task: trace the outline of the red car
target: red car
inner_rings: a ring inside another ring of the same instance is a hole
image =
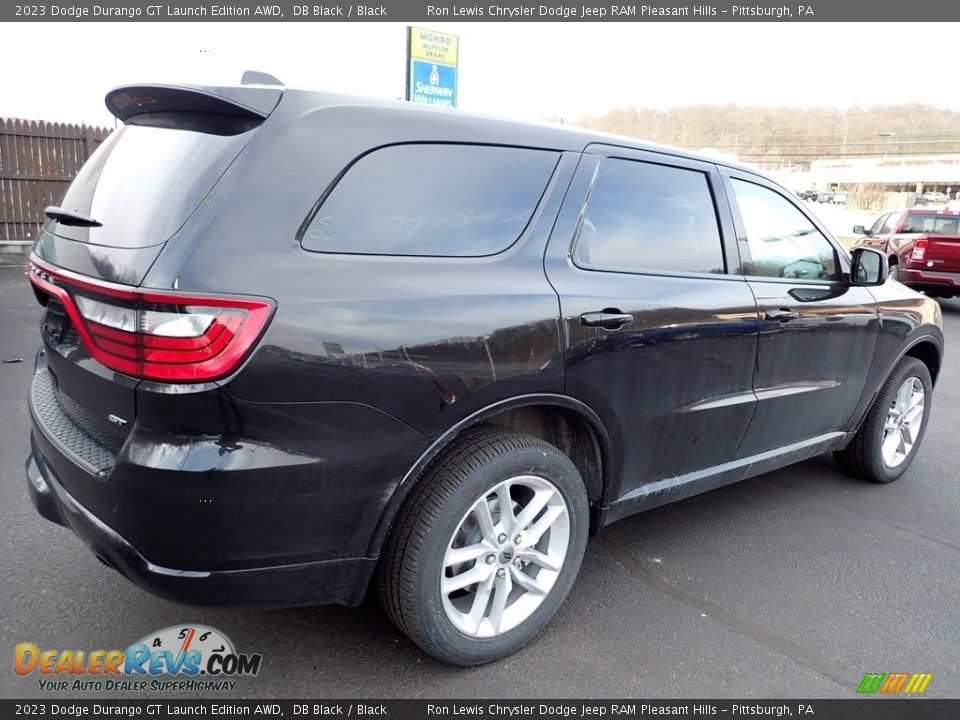
[[[886,213],[880,216],[868,230],[859,225],[853,228],[854,233],[865,236],[856,242],[853,247],[870,247],[886,253],[889,261],[890,277],[934,297],[950,298],[960,294],[960,213],[952,211],[914,208]]]

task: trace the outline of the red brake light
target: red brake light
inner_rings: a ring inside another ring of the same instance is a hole
[[[924,260],[928,244],[928,238],[921,238],[916,241],[911,254],[911,260],[922,261]]]
[[[65,271],[52,269],[35,261],[31,264],[30,281],[45,292],[60,299],[85,345],[93,357],[108,368],[134,377],[165,382],[183,383],[207,381],[223,377],[236,369],[261,335],[272,314],[274,306],[268,299],[219,297],[171,291],[153,291],[94,281]]]

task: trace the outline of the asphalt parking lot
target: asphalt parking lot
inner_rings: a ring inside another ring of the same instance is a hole
[[[957,470],[960,369],[951,340],[960,337],[960,301],[942,301],[949,352],[935,393],[933,414],[922,451],[906,477],[886,487],[847,478],[828,458],[820,458],[622,521],[591,542],[575,589],[551,625],[528,648],[505,660],[475,669],[452,669],[427,658],[389,623],[373,599],[358,609],[327,607],[261,612],[221,612],[177,606],[144,593],[100,563],[70,532],[39,518],[28,499],[23,470],[28,434],[27,394],[40,312],[21,270],[0,267],[0,362],[23,357],[23,362],[0,364],[0,651],[0,697],[42,697],[35,677],[19,678],[10,671],[14,645],[29,641],[50,649],[122,649],[154,630],[181,623],[206,623],[225,631],[241,651],[263,653],[260,675],[242,680],[236,692],[244,697],[426,697],[449,698],[522,697],[852,697],[865,672],[931,672],[927,697],[960,697],[960,482]]]

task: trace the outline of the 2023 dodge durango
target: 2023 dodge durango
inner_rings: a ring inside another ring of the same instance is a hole
[[[845,469],[875,482],[895,481],[911,465],[923,437],[943,350],[939,305],[887,278],[884,254],[864,247],[848,255],[790,192],[750,170],[635,141],[420,107],[276,87],[120,87],[106,95],[107,106],[122,123],[83,168],[35,241],[29,278],[45,311],[29,404],[33,423],[27,485],[40,514],[71,529],[107,564],[150,592],[179,601],[223,606],[356,605],[374,585],[390,618],[427,652],[449,663],[478,665],[519,649],[554,615],[575,580],[589,535],[625,516],[830,451]]]

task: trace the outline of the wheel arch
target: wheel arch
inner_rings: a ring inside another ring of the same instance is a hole
[[[860,428],[866,416],[890,374],[902,359],[909,356],[918,359],[926,365],[930,373],[932,381],[935,385],[942,361],[943,351],[943,341],[942,336],[929,331],[929,330],[912,338],[877,377],[876,386],[870,389],[869,396],[865,395],[855,416],[856,422],[849,428],[854,431]]]
[[[896,360],[898,364],[903,357],[911,356],[918,359],[926,365],[930,373],[932,382],[936,384],[937,378],[941,367],[942,357],[942,346],[934,341],[931,335],[924,338],[919,339],[907,348],[905,352]]]
[[[602,420],[589,406],[571,397],[551,394],[530,394],[496,402],[475,412],[458,422],[435,439],[406,472],[389,499],[368,547],[368,557],[377,557],[404,501],[433,460],[454,442],[466,429],[483,424],[487,424],[529,434],[553,444],[568,456],[580,472],[585,484],[591,509],[590,526],[591,534],[598,531],[599,508],[604,502],[604,490],[612,486],[614,464],[612,444]]]

